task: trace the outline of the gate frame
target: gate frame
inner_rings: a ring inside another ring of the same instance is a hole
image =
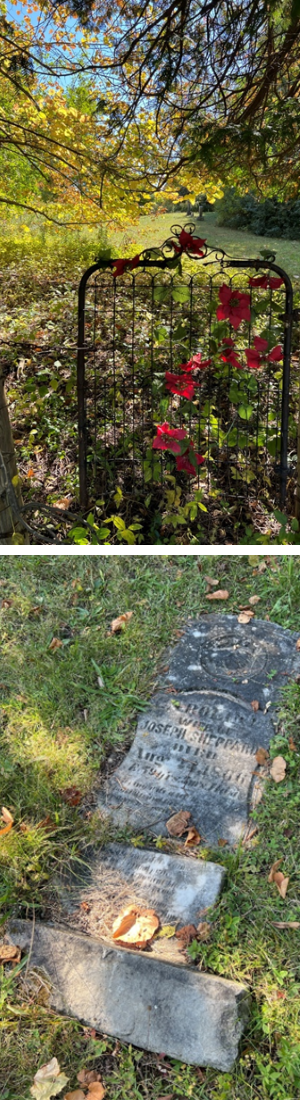
[[[281,316],[284,321],[283,366],[283,381],[281,411],[281,437],[280,462],[277,468],[280,484],[280,505],[283,509],[286,498],[286,487],[288,471],[287,459],[288,455],[288,428],[291,348],[293,315],[293,289],[291,281],[285,270],[272,261],[256,259],[235,259],[230,257],[221,248],[215,249],[205,243],[202,257],[198,256],[183,247],[180,256],[172,247],[174,243],[170,238],[158,249],[146,249],[140,255],[139,261],[135,265],[135,271],[139,268],[145,270],[153,268],[170,271],[170,259],[187,255],[189,259],[203,261],[202,267],[218,264],[221,272],[226,268],[244,269],[251,268],[257,271],[273,272],[283,280],[285,287],[285,312]],[[89,279],[97,271],[112,269],[119,258],[98,260],[85,271],[80,281],[78,295],[77,381],[79,453],[79,470],[80,506],[85,512],[88,508],[86,405],[85,400],[85,304],[86,287]],[[183,226],[172,226],[170,232],[178,237],[182,229],[191,234],[194,230],[194,224],[190,224]],[[158,252],[160,256],[164,249],[174,254],[164,259],[151,259],[149,254]],[[213,254],[217,259],[206,259]]]

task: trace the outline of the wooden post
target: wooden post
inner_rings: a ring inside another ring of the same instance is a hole
[[[0,375],[0,448],[7,473],[10,479],[16,478],[18,474],[11,427],[9,417],[4,388],[4,378]],[[21,527],[17,522],[16,517],[13,516],[11,506],[5,488],[6,477],[3,468],[0,471],[0,545],[10,544],[14,541],[13,537],[16,532],[21,531]],[[20,488],[16,481],[13,487],[18,504],[22,505],[22,498]],[[23,540],[27,542],[26,536]]]

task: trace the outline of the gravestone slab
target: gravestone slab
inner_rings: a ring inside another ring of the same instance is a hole
[[[98,806],[102,813],[112,815],[113,822],[139,831],[148,831],[153,835],[167,835],[166,822],[170,815],[182,809],[190,811],[194,823],[207,844],[216,845],[220,837],[231,843],[238,841],[244,831],[252,801],[258,769],[255,752],[259,746],[267,747],[274,730],[268,713],[254,712],[250,704],[227,692],[206,689],[173,695],[157,694],[148,709],[139,719],[135,739],[125,759],[107,783],[105,791],[99,793]]]
[[[91,937],[69,932],[58,926],[36,923],[33,938],[31,921],[10,921],[9,938],[23,949],[31,951],[30,965],[45,971],[51,984],[50,1003],[56,1010],[76,1017],[87,1025],[138,1047],[174,1057],[185,1063],[213,1067],[222,1071],[230,1071],[238,1053],[238,1044],[248,1017],[249,1001],[245,987],[237,983],[160,961],[144,954],[112,948]]]
[[[159,917],[161,926],[172,925],[198,924],[202,910],[212,906],[216,902],[226,872],[222,866],[210,862],[177,855],[168,855],[161,852],[141,850],[119,844],[110,844],[102,851],[94,851],[86,855],[85,868],[71,875],[57,887],[60,908],[55,910],[59,920],[65,921],[71,926],[112,943],[112,924],[119,914],[127,905],[135,903],[147,908],[153,908]],[[154,939],[149,946],[150,954],[156,957],[165,958],[182,965],[187,961],[175,936]]]
[[[236,616],[225,614],[210,614],[201,617],[187,627],[180,641],[169,653],[169,672],[165,679],[178,690],[213,689],[230,692],[236,696],[249,701],[258,700],[263,710],[268,702],[275,703],[282,687],[286,684],[288,679],[300,674],[300,652],[296,650],[297,634],[285,629],[274,623],[256,619],[246,624],[239,624]]]

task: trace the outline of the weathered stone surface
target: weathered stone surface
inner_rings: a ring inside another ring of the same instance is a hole
[[[216,901],[225,875],[224,867],[211,862],[175,855],[170,856],[160,852],[141,850],[117,844],[110,844],[102,851],[91,852],[81,872],[68,877],[59,889],[60,909],[55,909],[59,920],[67,921],[72,926],[112,943],[112,923],[126,905],[136,903],[155,910],[159,917],[161,926],[169,924],[179,926],[186,924],[198,924],[202,910],[213,905]],[[186,961],[177,938],[163,938],[154,939],[149,948],[152,955],[182,964]]]
[[[165,1053],[186,1063],[208,1066],[225,1071],[231,1069],[238,1052],[238,1044],[247,1019],[249,1001],[245,988],[240,984],[172,965],[134,952],[110,947],[90,937],[67,931],[59,926],[36,923],[33,938],[30,965],[46,971],[52,987],[50,998],[54,1009],[77,1017],[87,1025],[144,1049]],[[32,928],[31,921],[10,921],[9,937],[24,949],[31,949]]]
[[[230,692],[236,696],[250,701],[259,700],[262,710],[269,701],[273,703],[277,700],[279,692],[288,679],[300,674],[300,652],[295,649],[298,635],[275,624],[255,618],[247,624],[239,624],[236,616],[225,614],[210,614],[201,617],[187,627],[180,641],[169,653],[169,670],[166,680],[180,691],[204,688]]]
[[[147,711],[139,719],[135,740],[125,760],[107,783],[106,791],[100,793],[98,804],[102,812],[111,815],[115,824],[128,825],[138,831],[145,830],[155,835],[167,835],[166,822],[170,815],[182,809],[190,811],[195,825],[207,843],[215,845],[221,837],[231,843],[239,840],[245,828],[256,781],[253,773],[259,771],[254,753],[259,746],[267,747],[274,730],[268,713],[254,712],[250,704],[227,692],[205,689],[173,695],[157,694]]]

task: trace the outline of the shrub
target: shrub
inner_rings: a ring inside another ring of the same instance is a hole
[[[290,200],[286,202],[280,202],[276,196],[269,198],[260,203],[251,192],[244,195],[239,195],[234,187],[225,189],[223,198],[216,201],[217,224],[231,228],[247,230],[255,235],[300,240],[300,199]]]

